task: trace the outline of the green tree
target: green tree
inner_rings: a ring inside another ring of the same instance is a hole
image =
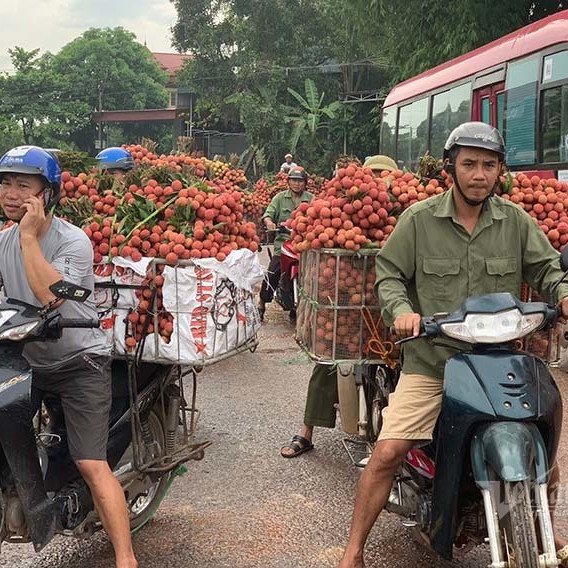
[[[310,79],[320,93],[326,92],[325,106],[347,93],[363,89],[375,90],[388,85],[388,61],[374,50],[379,44],[376,25],[370,20],[363,35],[356,19],[344,17],[351,4],[342,0],[221,0],[173,0],[179,16],[173,30],[173,44],[179,51],[191,53],[194,57],[185,67],[182,79],[196,94],[197,103],[194,124],[199,127],[232,131],[244,128],[251,143],[261,147],[273,167],[278,167],[293,135],[295,121],[285,122],[289,106],[299,103],[291,92],[303,93],[306,79]],[[376,127],[366,116],[371,105],[366,104],[356,108],[346,107],[330,119],[325,135],[326,152],[319,151],[317,161],[326,173],[333,167],[334,156],[343,153],[344,140],[370,144],[372,153],[378,138]],[[302,137],[298,146],[298,158],[312,163],[318,145],[304,146]],[[351,121],[348,130],[358,132],[351,136],[343,130],[347,119]]]
[[[283,153],[289,152],[289,148],[286,139],[285,108],[279,100],[279,88],[273,84],[260,86],[255,90],[244,90],[228,97],[225,101],[228,105],[234,105],[240,112],[239,121],[246,126],[247,137],[251,145],[262,147],[267,160],[277,161]]]
[[[351,27],[362,39],[367,48],[376,53],[380,52],[391,63],[392,75],[395,81],[403,80],[496,39],[521,27],[560,10],[568,6],[565,0],[504,0],[500,2],[461,0],[446,3],[439,0],[408,0],[404,2],[397,0],[352,0],[346,9],[345,18]],[[376,22],[377,36],[369,42],[364,33],[369,21]]]
[[[321,65],[329,62],[333,55],[333,25],[326,8],[329,0],[276,0],[269,2],[262,0],[231,0],[212,2],[189,0],[175,0],[179,18],[173,29],[175,46],[181,51],[190,52],[194,57],[186,66],[181,78],[197,95],[195,122],[198,127],[232,131],[245,129],[250,142],[263,148],[268,159],[276,167],[280,164],[283,152],[289,150],[288,143],[292,128],[285,123],[286,107],[295,100],[287,88],[300,92],[307,76],[317,83],[318,89],[337,95],[340,90],[341,74],[320,73]]]
[[[2,155],[8,150],[16,146],[24,144],[24,141],[22,131],[17,122],[10,117],[0,116],[0,155]]]
[[[78,120],[87,120],[87,110],[84,106],[69,98],[65,92],[67,83],[64,78],[55,74],[52,67],[53,57],[50,53],[40,56],[38,49],[27,51],[20,47],[8,50],[15,69],[15,74],[0,76],[0,113],[6,120],[18,123],[23,141],[27,144],[54,145],[49,142],[65,139]]]
[[[292,88],[288,88],[288,92],[296,99],[300,106],[295,108],[291,108],[289,113],[285,120],[293,126],[290,144],[291,150],[295,152],[301,139],[305,140],[303,146],[310,148],[312,152],[325,151],[327,146],[324,141],[330,126],[330,121],[336,117],[342,108],[342,104],[338,101],[334,101],[324,106],[325,93],[319,94],[316,84],[312,79],[305,79],[305,95],[303,96]]]
[[[75,97],[88,107],[89,112],[106,110],[163,108],[167,103],[167,92],[165,88],[168,74],[161,70],[148,49],[136,41],[134,34],[120,27],[116,28],[91,29],[63,47],[59,53],[53,57],[52,69],[56,75],[64,77],[70,88],[75,91]],[[85,123],[72,136],[73,141],[83,148],[90,147],[95,137],[95,126]],[[126,124],[121,127],[128,136],[130,130],[134,131],[137,127]]]
[[[18,124],[24,142],[66,149],[77,148],[92,151],[97,129],[92,120],[92,112],[99,110],[159,108],[167,104],[168,96],[165,87],[168,75],[161,70],[148,49],[135,41],[135,35],[121,28],[89,30],[65,46],[55,55],[48,53],[40,55],[38,49],[27,51],[19,47],[9,50],[15,73],[0,75],[0,114],[4,119]],[[163,125],[127,125],[122,126],[126,141],[142,135],[163,136]]]

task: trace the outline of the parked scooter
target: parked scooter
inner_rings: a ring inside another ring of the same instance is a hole
[[[295,318],[296,309],[298,304],[298,289],[299,261],[300,257],[298,253],[294,251],[291,240],[288,240],[282,243],[281,252],[281,274],[279,284],[275,292],[274,298],[284,311],[290,312],[290,318]],[[289,236],[291,233],[291,229],[284,225],[280,225],[277,229],[267,230],[267,234],[284,234]],[[269,259],[272,260],[273,254],[270,248],[268,248]]]
[[[562,423],[562,402],[558,388],[544,362],[532,354],[519,350],[516,341],[538,330],[552,329],[558,320],[555,305],[538,302],[523,303],[508,293],[496,293],[467,299],[456,312],[423,318],[421,337],[453,339],[468,345],[470,350],[453,355],[446,363],[442,408],[433,443],[410,451],[395,479],[386,509],[403,517],[403,525],[428,535],[431,547],[442,559],[451,560],[455,549],[471,548],[488,541],[492,560],[491,568],[537,568],[558,566],[547,493],[551,466],[555,460]],[[568,273],[568,248],[561,255],[561,269]]]
[[[63,328],[99,327],[98,320],[64,319],[55,310],[38,308],[12,299],[0,301],[0,542],[23,543],[32,542],[37,552],[49,543],[56,533],[85,539],[101,528],[88,487],[82,479],[69,454],[63,417],[58,399],[49,397],[43,401],[45,410],[34,427],[34,410],[31,400],[32,370],[21,354],[26,342],[60,339]],[[187,443],[188,435],[181,368],[176,365],[144,364],[137,360],[113,362],[113,393],[107,454],[108,460],[123,488],[129,509],[132,530],[141,527],[153,516],[181,464],[191,459],[201,459],[207,443],[192,445]],[[50,288],[56,298],[71,301],[85,301],[91,291],[61,281]],[[189,410],[193,421],[196,409],[192,406]],[[180,440],[180,423],[184,431]]]

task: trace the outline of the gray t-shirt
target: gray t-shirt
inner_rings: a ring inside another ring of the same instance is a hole
[[[40,246],[45,260],[67,281],[94,291],[93,261],[93,251],[89,239],[81,229],[59,218],[53,218],[50,228],[40,241]],[[25,346],[24,355],[32,366],[44,369],[55,367],[82,352],[99,354],[110,353],[110,349],[105,335],[101,329],[82,329],[64,329],[62,337],[58,341],[32,342]],[[6,296],[37,306],[41,306],[30,288],[26,277],[19,237],[19,225],[10,228],[0,232],[0,280]],[[88,300],[84,303],[66,300],[57,310],[65,318],[81,318],[98,319],[93,293]]]

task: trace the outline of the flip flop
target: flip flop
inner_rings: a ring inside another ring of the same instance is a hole
[[[287,458],[293,458],[298,456],[313,449],[314,445],[310,441],[303,437],[299,435],[294,435],[290,443],[282,447],[280,452],[282,457]],[[283,450],[288,448],[295,452],[291,454],[284,454]]]

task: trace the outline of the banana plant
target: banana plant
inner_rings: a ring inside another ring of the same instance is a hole
[[[300,138],[306,136],[311,144],[314,144],[323,149],[323,147],[319,141],[321,133],[329,129],[330,120],[334,119],[342,108],[342,103],[337,101],[324,105],[325,92],[319,93],[317,87],[314,81],[309,78],[305,80],[304,88],[305,92],[304,96],[289,86],[288,91],[296,100],[299,104],[299,107],[290,109],[288,116],[284,119],[293,127],[290,143],[290,148],[292,152],[296,151]]]

